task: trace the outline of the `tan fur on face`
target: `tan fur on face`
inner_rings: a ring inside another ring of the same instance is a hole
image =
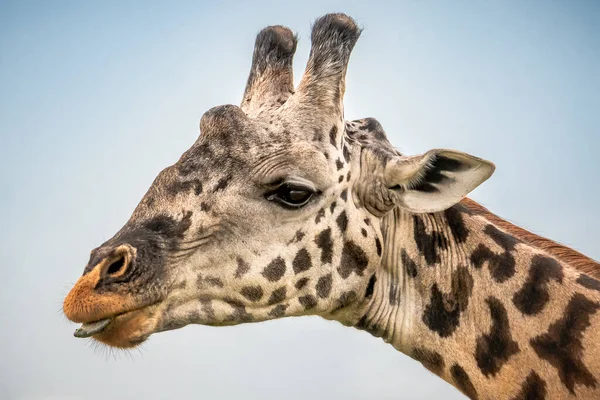
[[[74,322],[83,323],[95,321],[118,314],[136,308],[136,302],[132,296],[113,293],[105,293],[99,294],[94,290],[99,281],[101,272],[109,260],[105,260],[93,270],[79,278],[77,282],[66,297],[63,304],[63,310],[68,319]]]

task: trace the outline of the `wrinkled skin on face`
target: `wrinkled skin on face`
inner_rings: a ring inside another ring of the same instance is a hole
[[[88,336],[111,346],[125,348],[138,345],[153,333],[179,328],[189,324],[228,325],[301,315],[318,315],[350,325],[356,324],[371,297],[382,252],[381,218],[397,205],[417,213],[443,209],[454,204],[493,172],[491,164],[466,154],[437,149],[420,156],[404,157],[389,144],[380,125],[374,119],[344,122],[342,101],[345,88],[345,75],[350,53],[361,32],[352,19],[342,14],[331,14],[317,20],[313,26],[311,55],[298,89],[293,88],[292,59],[297,41],[289,29],[277,25],[264,29],[257,37],[252,66],[241,107],[230,105],[216,107],[206,112],[200,122],[200,137],[177,163],[161,171],[121,231],[93,251],[83,274],[64,301],[64,312],[70,320],[84,324],[77,335]]]

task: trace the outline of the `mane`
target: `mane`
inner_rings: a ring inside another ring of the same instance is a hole
[[[468,198],[464,198],[460,203],[473,213],[482,216],[494,224],[508,233],[529,244],[546,252],[582,272],[595,278],[600,280],[600,263],[568,247],[546,238],[537,235],[507,221],[494,214],[478,203]]]

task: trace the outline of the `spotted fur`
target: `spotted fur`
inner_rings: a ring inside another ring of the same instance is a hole
[[[524,314],[529,315],[533,315],[541,312],[549,301],[550,297],[548,286],[552,280],[562,284],[563,278],[563,274],[562,267],[558,261],[550,257],[536,255],[533,259],[529,271],[529,275],[528,279],[523,286],[513,297],[513,304]]]
[[[487,262],[491,274],[494,280],[501,283],[512,277],[515,273],[516,263],[512,252],[519,241],[514,237],[507,234],[501,231],[493,225],[487,225],[484,231],[495,243],[503,249],[502,253],[498,254],[492,251],[489,247],[482,243],[477,248],[471,255],[471,261],[476,268],[480,268]]]
[[[475,357],[477,361],[477,365],[485,376],[493,376],[497,374],[506,362],[514,355],[520,352],[519,346],[513,339],[511,334],[507,311],[503,305],[497,298],[489,297],[486,301],[491,313],[492,325],[489,333],[485,334],[478,338],[476,348]]]
[[[520,392],[511,400],[545,400],[547,391],[546,387],[546,383],[535,371],[531,371],[523,383]]]
[[[417,360],[472,399],[531,399],[600,398],[599,343],[600,265],[573,250],[530,233],[499,218],[464,196],[492,175],[492,163],[454,150],[435,149],[418,156],[405,156],[389,142],[382,126],[374,117],[345,122],[343,100],[348,60],[361,31],[349,16],[331,13],[314,22],[311,40],[312,50],[299,86],[294,87],[292,66],[297,39],[290,29],[279,25],[267,27],[257,35],[250,71],[240,106],[224,105],[208,109],[200,120],[200,136],[177,162],[160,172],[124,226],[111,238],[93,250],[82,275],[64,301],[64,312],[73,321],[83,323],[108,319],[111,328],[94,334],[93,339],[114,347],[127,348],[142,344],[151,334],[195,323],[214,326],[231,325],[304,315],[316,315],[367,331]]]
[[[546,333],[531,339],[531,345],[539,356],[547,361],[556,368],[561,381],[571,394],[575,394],[575,385],[582,385],[595,388],[598,384],[597,379],[582,362],[583,350],[581,339],[584,332],[590,325],[590,317],[597,312],[600,307],[600,303],[590,300],[581,294],[575,294],[567,305],[562,318],[552,324]]]

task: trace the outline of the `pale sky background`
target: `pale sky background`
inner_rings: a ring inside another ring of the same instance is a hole
[[[509,220],[600,259],[599,235],[600,69],[600,1],[331,1],[297,2],[233,1],[210,4],[199,1],[110,1],[0,1],[0,221],[1,280],[0,301],[0,399],[345,399],[462,399],[457,391],[390,346],[368,334],[316,318],[299,318],[226,328],[194,326],[153,336],[140,352],[110,356],[71,336],[75,326],[59,313],[63,297],[82,272],[91,249],[110,237],[122,226],[158,172],[178,158],[197,138],[199,117],[212,106],[240,101],[247,77],[256,33],[266,25],[285,24],[300,34],[300,41],[295,61],[297,82],[308,59],[310,24],[325,12],[342,11],[352,16],[365,28],[350,61],[345,102],[347,119],[371,116],[380,120],[394,144],[410,155],[438,147],[452,147],[496,162],[497,173],[470,196]]]

